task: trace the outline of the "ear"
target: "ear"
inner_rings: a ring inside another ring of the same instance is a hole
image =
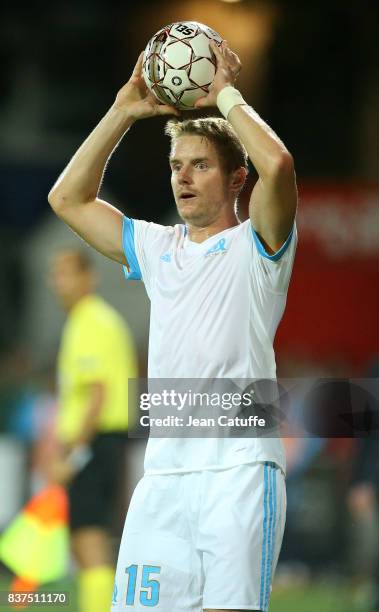
[[[232,172],[230,180],[230,188],[234,191],[238,193],[240,192],[244,185],[248,172],[246,168],[242,167],[240,167]]]

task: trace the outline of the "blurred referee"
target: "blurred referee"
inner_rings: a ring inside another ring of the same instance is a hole
[[[58,359],[59,406],[57,424],[57,451],[50,467],[51,480],[66,485],[70,503],[70,524],[72,551],[79,568],[78,595],[80,612],[103,612],[110,607],[114,578],[113,556],[108,528],[118,496],[121,480],[128,423],[128,378],[137,377],[137,358],[131,335],[124,321],[117,311],[94,293],[96,277],[89,258],[81,250],[64,250],[54,256],[50,272],[52,288],[68,316],[63,330]]]

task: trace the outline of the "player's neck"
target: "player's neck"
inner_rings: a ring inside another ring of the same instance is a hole
[[[225,230],[236,226],[239,222],[236,216],[234,214],[228,217],[216,221],[207,226],[201,227],[192,225],[189,223],[185,224],[187,225],[188,239],[193,242],[199,243],[203,242],[209,238]]]

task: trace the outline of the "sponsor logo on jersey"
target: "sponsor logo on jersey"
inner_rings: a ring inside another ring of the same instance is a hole
[[[210,257],[221,254],[226,254],[227,250],[225,246],[226,240],[225,238],[222,238],[205,252],[205,257]]]
[[[171,253],[170,251],[160,256],[160,260],[165,261],[163,262],[170,263],[171,261]]]

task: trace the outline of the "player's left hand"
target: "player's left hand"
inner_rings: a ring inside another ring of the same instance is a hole
[[[198,99],[195,104],[195,108],[212,107],[217,106],[217,96],[222,89],[227,86],[233,86],[241,69],[241,62],[237,54],[232,51],[228,46],[227,42],[224,39],[219,48],[215,41],[210,41],[210,46],[216,57],[217,67],[216,73],[213,81],[209,89],[209,93],[205,96]]]

